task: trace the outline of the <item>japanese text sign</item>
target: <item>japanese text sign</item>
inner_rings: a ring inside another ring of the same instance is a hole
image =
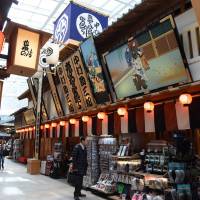
[[[37,33],[32,32],[24,29],[19,28],[18,31],[17,36],[15,53],[14,58],[14,65],[25,67],[29,68],[34,69],[36,68],[39,45],[39,41],[40,35]]]
[[[91,35],[95,36],[102,32],[108,25],[108,17],[89,9],[75,3],[71,2],[55,22],[54,27],[54,39],[58,42],[65,42],[69,39],[72,39],[77,41],[81,41]]]

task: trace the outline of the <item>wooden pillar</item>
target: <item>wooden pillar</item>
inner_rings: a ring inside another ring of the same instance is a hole
[[[200,26],[200,1],[198,0],[192,0],[192,4],[197,18],[197,20]]]

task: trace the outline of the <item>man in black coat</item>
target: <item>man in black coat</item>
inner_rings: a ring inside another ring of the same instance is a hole
[[[79,197],[86,197],[86,195],[82,194],[81,193],[82,186],[83,182],[83,178],[85,174],[86,176],[87,166],[87,156],[86,141],[84,137],[81,137],[80,140],[80,144],[78,144],[75,146],[72,154],[73,160],[72,162],[73,166],[72,166],[74,174],[76,175],[76,180],[74,186],[75,184],[74,198],[75,200],[79,200]]]

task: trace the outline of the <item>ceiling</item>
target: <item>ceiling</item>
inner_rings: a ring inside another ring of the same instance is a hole
[[[13,3],[10,10],[8,14],[8,18],[15,22],[26,25],[32,28],[38,29],[46,32],[53,33],[53,23],[67,6],[69,4],[69,0],[18,0],[18,5]],[[85,6],[96,10],[104,14],[109,15],[109,25],[110,25],[125,13],[126,13],[137,4],[141,3],[141,0],[77,0],[73,2],[80,3]]]

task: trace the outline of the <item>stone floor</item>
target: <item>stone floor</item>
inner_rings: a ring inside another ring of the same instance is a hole
[[[43,175],[30,175],[26,173],[26,166],[22,165],[11,160],[5,160],[5,170],[0,172],[0,200],[73,200],[73,188],[67,184],[65,179],[61,180],[57,180],[47,177]],[[102,200],[102,198],[96,196],[89,192],[84,191],[83,193],[87,194],[86,200]]]

